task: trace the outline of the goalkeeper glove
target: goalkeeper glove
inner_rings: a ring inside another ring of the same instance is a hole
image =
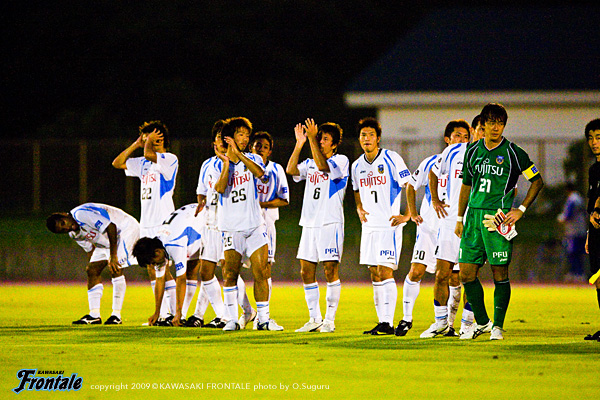
[[[495,215],[490,215],[488,214],[484,215],[483,225],[490,231],[496,231],[507,240],[513,239],[517,234],[515,226],[502,225],[502,223],[506,217],[506,216],[500,208]]]

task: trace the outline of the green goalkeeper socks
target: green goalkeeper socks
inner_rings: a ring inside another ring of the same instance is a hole
[[[489,318],[485,307],[483,287],[477,277],[474,281],[463,284],[468,301],[471,305],[472,309],[476,322],[480,325],[484,325],[489,322]]]
[[[511,293],[511,289],[510,282],[508,279],[503,281],[495,281],[494,302],[494,325],[502,328],[506,314],[510,299]]]

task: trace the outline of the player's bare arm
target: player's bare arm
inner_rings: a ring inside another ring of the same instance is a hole
[[[110,271],[114,274],[118,274],[120,271],[120,265],[118,261],[118,242],[117,229],[115,223],[110,223],[107,228],[106,231],[109,240],[110,248],[110,256],[108,264]]]
[[[364,210],[360,196],[360,195],[359,191],[355,191],[354,194],[355,201],[357,209],[357,213],[361,222],[362,223],[368,222],[366,217],[369,213],[368,212]]]
[[[432,168],[432,170],[430,170],[428,175],[430,192],[431,192],[432,201],[432,205],[439,219],[444,218],[449,214],[445,209],[451,206],[449,205],[439,199],[438,190],[438,176],[434,173]]]
[[[215,149],[216,156],[220,158],[223,163],[221,173],[218,180],[215,184],[215,191],[221,194],[224,193],[227,186],[229,175],[229,167],[230,161],[228,157],[219,152]]]
[[[234,156],[231,158],[236,158],[241,161],[256,178],[261,178],[264,174],[264,169],[249,158],[245,154],[239,150],[239,148],[232,137],[225,137],[224,139],[228,146],[228,155],[230,154]]]
[[[538,195],[544,185],[543,179],[540,174],[539,178],[532,182],[528,190],[525,198],[522,203],[523,207],[527,208],[531,205]],[[524,213],[522,210],[513,208],[506,214],[506,218],[504,219],[503,224],[504,225],[512,226],[522,217]]]
[[[318,127],[313,119],[307,119],[305,122],[306,135],[308,139],[310,146],[312,156],[319,171],[324,172],[330,172],[329,166],[327,163],[327,158],[323,154],[319,143],[317,140],[318,131]]]
[[[156,277],[155,288],[155,310],[153,314],[149,317],[148,322],[150,326],[154,325],[160,316],[160,310],[164,295],[165,287],[165,275],[160,277]],[[164,264],[161,268],[167,268]],[[151,268],[155,268],[153,265]]]
[[[158,161],[156,149],[156,146],[164,142],[164,136],[161,132],[155,129],[147,136],[144,146],[144,157],[149,161],[155,163]]]
[[[204,207],[206,203],[206,196],[201,194],[198,194],[197,197],[198,206],[197,206],[194,217],[195,216],[196,216],[201,212]]]
[[[130,158],[132,153],[136,150],[144,147],[145,139],[145,134],[138,136],[135,142],[134,142],[128,147],[124,150],[113,160],[112,165],[114,168],[121,169],[126,169],[126,162],[128,158]]]
[[[306,134],[303,125],[299,123],[295,126],[294,130],[296,142],[293,152],[288,161],[286,168],[286,174],[293,176],[298,176],[300,173],[297,167],[299,159],[300,153],[304,144],[307,140]]]
[[[408,212],[410,218],[417,226],[423,223],[423,219],[418,213],[416,207],[416,191],[412,185],[409,182],[406,187],[406,192]]]
[[[289,205],[289,201],[283,199],[277,198],[267,202],[259,202],[261,208],[277,208]]]
[[[463,183],[460,190],[459,199],[458,210],[457,215],[458,217],[455,230],[455,234],[460,238],[462,237],[463,227],[464,227],[462,219],[464,216],[467,206],[471,189],[471,186],[467,185]]]
[[[176,277],[176,310],[175,315],[173,319],[173,326],[181,326],[182,313],[182,309],[186,291],[186,280],[187,282],[186,273]]]
[[[407,214],[392,215],[394,216],[390,217],[389,221],[391,221],[391,226],[397,226],[405,223],[411,220],[410,213],[405,213]],[[403,188],[405,193],[406,193],[406,189],[409,183],[405,183],[402,187]],[[408,199],[407,197],[407,201],[408,203]]]

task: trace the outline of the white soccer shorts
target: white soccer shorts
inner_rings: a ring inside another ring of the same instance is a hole
[[[397,271],[400,254],[402,247],[402,226],[398,226],[393,229],[376,230],[363,227],[362,229],[360,251],[360,265],[375,266],[379,265],[390,268]]]
[[[321,227],[303,227],[297,255],[298,259],[304,260],[315,263],[322,261],[340,261],[342,256],[343,250],[344,233],[343,224],[339,223],[335,223],[325,225]]]
[[[132,250],[135,244],[140,237],[140,230],[138,222],[132,218],[132,221],[120,227],[121,230],[119,238],[118,250],[117,251],[118,261],[122,268],[128,267],[132,265],[137,265],[138,263],[136,259],[132,254]],[[104,261],[108,261],[110,257],[110,250],[103,248],[95,248],[90,259],[90,262]]]
[[[214,227],[205,226],[202,231],[201,236],[202,234],[202,249],[200,255],[200,259],[212,262],[217,263],[224,258],[223,249],[223,234],[218,230]]]
[[[228,232],[228,231],[223,232],[223,251],[234,250],[241,255],[246,255],[249,257],[257,250],[266,245],[268,245],[266,228],[264,224],[262,224],[257,227],[249,230]]]
[[[411,263],[418,263],[426,266],[426,271],[433,274],[436,270],[436,261],[435,254],[438,232],[430,228],[426,224],[417,225],[416,236]]]
[[[441,224],[440,227],[435,256],[435,258],[455,263],[454,270],[458,270],[458,258],[460,246],[460,238],[456,236],[454,227],[445,224]]]

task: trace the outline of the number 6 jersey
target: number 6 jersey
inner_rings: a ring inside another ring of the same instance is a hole
[[[293,177],[295,182],[306,180],[301,216],[299,225],[305,227],[319,227],[333,223],[344,223],[343,206],[343,200],[345,193],[349,172],[349,160],[345,155],[335,154],[327,160],[330,172],[320,172],[316,164],[313,159],[307,159],[298,165],[299,175]]]

